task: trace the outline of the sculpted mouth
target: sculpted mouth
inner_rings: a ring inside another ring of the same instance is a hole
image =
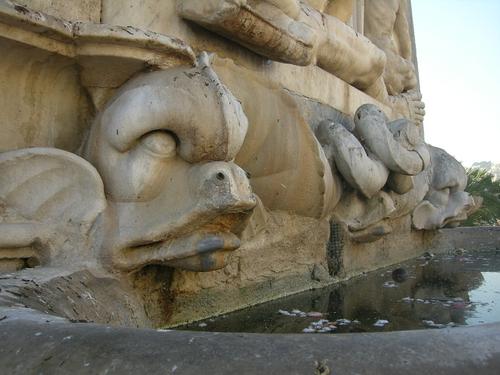
[[[131,248],[125,249],[122,254],[121,261],[123,268],[134,268],[151,264],[159,264],[181,269],[200,272],[216,270],[225,266],[225,257],[229,251],[233,251],[240,247],[241,243],[238,237],[234,234],[230,232],[194,232],[189,234],[175,239],[143,245]]]

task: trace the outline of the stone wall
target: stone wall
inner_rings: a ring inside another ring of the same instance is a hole
[[[60,0],[23,0],[20,4],[29,8],[30,9],[52,15],[61,18],[69,20],[100,23],[102,0],[80,0],[76,1]]]
[[[431,246],[441,249],[457,249],[461,248],[469,250],[500,250],[500,227],[461,227],[453,229],[441,229],[437,234]]]

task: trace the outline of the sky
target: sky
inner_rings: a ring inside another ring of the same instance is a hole
[[[427,143],[443,148],[466,166],[470,166],[473,162],[486,161],[500,162],[500,0],[412,0],[413,13],[421,89],[426,107],[426,115],[424,126]]]

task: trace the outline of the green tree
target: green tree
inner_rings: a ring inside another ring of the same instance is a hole
[[[495,177],[485,169],[475,168],[467,168],[468,184],[465,190],[474,196],[481,196],[483,199],[483,203],[480,209],[471,215],[462,225],[467,226],[492,225],[498,225],[498,221],[500,220],[500,180],[495,181]]]

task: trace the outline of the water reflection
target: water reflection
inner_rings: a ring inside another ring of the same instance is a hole
[[[342,319],[350,319],[350,324],[336,324],[336,332],[355,332],[403,330],[486,323],[500,321],[500,252],[487,252],[475,253],[471,252],[455,255],[427,256],[365,275],[333,287],[300,294],[220,317],[184,327],[185,329],[227,332],[292,333],[301,332],[319,319],[332,322]],[[388,324],[377,327],[373,325],[379,320],[388,320]],[[296,316],[282,315],[293,310]],[[310,318],[302,313],[315,312]]]

